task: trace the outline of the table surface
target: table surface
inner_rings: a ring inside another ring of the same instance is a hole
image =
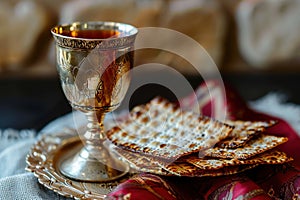
[[[11,128],[18,129],[32,129],[39,130],[52,120],[69,112],[72,111],[62,91],[58,77],[40,79],[6,78],[0,79],[0,129]],[[300,74],[295,73],[291,74],[286,73],[282,74],[260,73],[254,73],[252,74],[222,74],[223,80],[234,86],[244,99],[248,101],[257,99],[271,92],[281,92],[287,96],[287,101],[300,105]],[[174,99],[174,95],[169,90],[157,85],[145,85],[136,91],[131,98],[131,106],[146,102],[155,96],[159,95],[170,99]],[[201,78],[197,77],[187,77],[194,89],[201,83]]]

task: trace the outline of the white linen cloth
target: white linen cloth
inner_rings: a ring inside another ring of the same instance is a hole
[[[26,130],[18,131],[10,129],[0,131],[0,200],[41,200],[68,199],[50,190],[39,184],[37,178],[31,173],[25,171],[26,164],[25,159],[31,147],[34,143],[41,135],[54,133],[60,131],[64,128],[76,128],[86,122],[82,119],[83,115],[78,113],[71,113],[57,119],[50,123],[38,133],[33,130]],[[272,115],[277,116],[285,120],[300,134],[300,105],[297,105],[283,102],[285,99],[283,95],[271,93],[260,99],[250,103],[250,106],[254,109]],[[111,120],[111,116],[108,116],[107,121]]]

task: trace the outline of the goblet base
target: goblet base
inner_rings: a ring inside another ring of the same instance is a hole
[[[59,169],[62,174],[67,177],[78,181],[87,182],[108,182],[116,180],[126,175],[129,171],[129,166],[125,163],[118,160],[117,155],[112,152],[110,152],[106,149],[101,149],[101,151],[105,150],[105,152],[95,152],[94,147],[90,147],[88,144],[80,149],[74,150],[74,149],[69,151],[77,152],[61,162],[59,166]]]

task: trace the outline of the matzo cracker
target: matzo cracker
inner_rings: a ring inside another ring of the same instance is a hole
[[[242,147],[236,148],[237,149],[232,149],[217,147],[206,150],[204,153],[207,156],[221,158],[246,159],[255,155],[259,154],[275,147],[279,145],[288,141],[288,137],[282,137],[262,134],[258,136],[258,137],[251,140],[246,144]]]
[[[204,116],[198,115],[192,112],[182,111],[177,107],[165,100],[156,100],[156,99],[143,106],[138,106],[131,112],[131,116],[127,121],[123,122],[109,130],[107,133],[107,137],[116,145],[133,151],[145,153],[154,156],[161,157],[165,159],[176,159],[181,156],[189,154],[198,151],[210,148],[229,135],[233,127],[228,125]]]

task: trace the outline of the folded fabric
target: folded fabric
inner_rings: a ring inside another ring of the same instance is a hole
[[[239,174],[227,176],[208,178],[164,177],[146,173],[140,174],[129,180],[119,185],[114,191],[109,194],[109,197],[113,199],[214,199],[247,199],[256,200],[279,199],[300,199],[300,151],[297,151],[300,144],[300,138],[291,126],[282,119],[261,113],[250,109],[246,103],[229,85],[225,85],[225,92],[216,92],[218,93],[208,92],[217,89],[221,89],[221,83],[214,81],[204,83],[197,89],[196,93],[197,99],[193,95],[185,98],[180,101],[181,105],[184,105],[185,109],[190,109],[192,110],[199,109],[202,114],[213,117],[217,117],[216,113],[225,112],[226,119],[239,120],[277,120],[278,124],[267,130],[269,134],[284,136],[288,137],[289,141],[285,144],[277,147],[295,159],[292,163],[283,165],[265,166],[260,166],[254,169]],[[221,106],[216,107],[216,101],[224,98]]]

